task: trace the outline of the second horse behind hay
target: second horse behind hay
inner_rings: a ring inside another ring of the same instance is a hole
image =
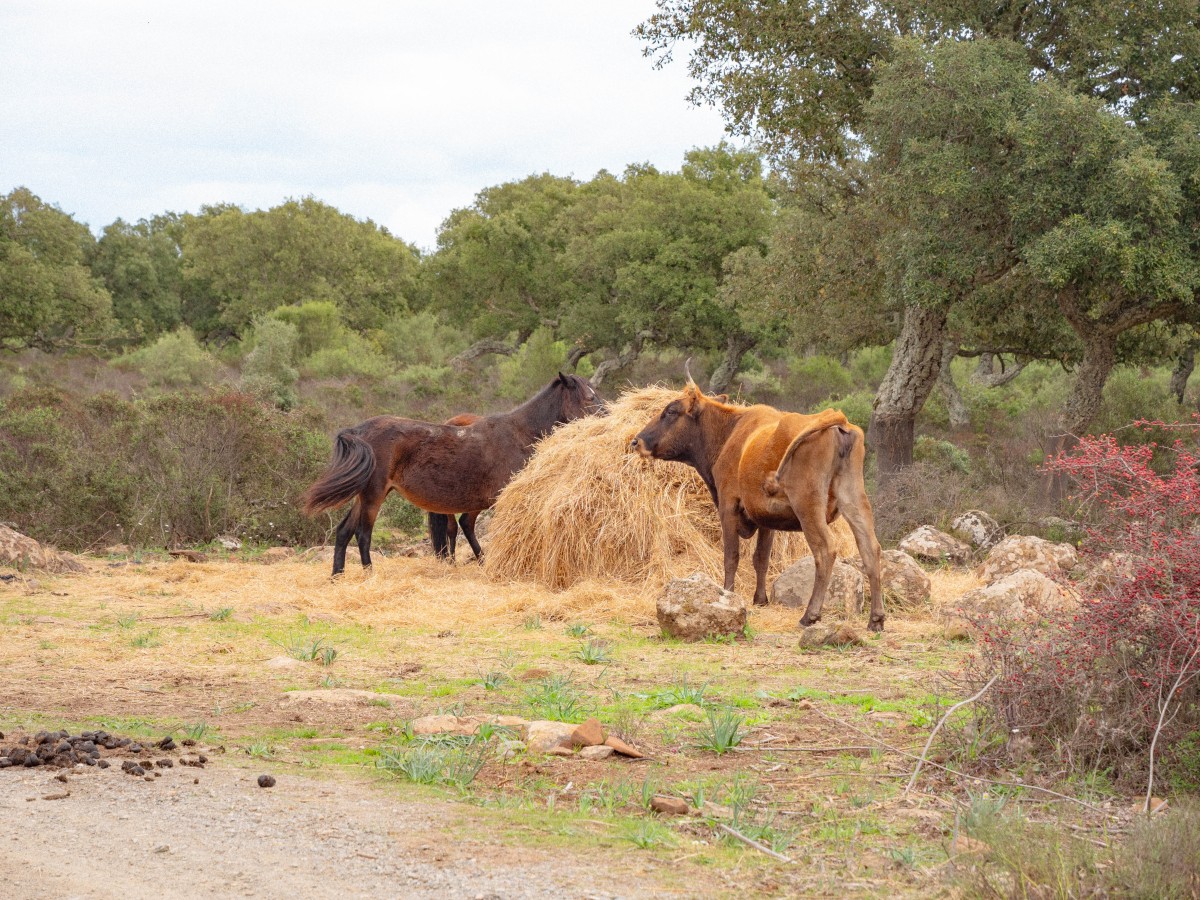
[[[492,506],[503,487],[527,460],[535,444],[556,426],[603,408],[592,385],[581,376],[560,374],[530,400],[510,412],[485,417],[469,427],[434,424],[395,416],[379,416],[338,433],[330,466],[303,497],[303,508],[309,516],[353,500],[353,505],[336,529],[332,574],[343,572],[350,538],[356,538],[363,567],[371,566],[370,547],[373,527],[384,499],[393,490],[424,511],[449,515],[466,512],[477,513]]]
[[[440,558],[455,559],[457,538],[460,525],[463,533],[472,549],[477,560],[482,560],[482,549],[475,535],[475,524],[480,514],[479,512],[461,512],[457,524],[454,515],[430,512],[427,516],[431,542],[435,555]],[[470,413],[462,413],[449,418],[444,424],[454,426],[469,426],[482,419],[482,416]]]

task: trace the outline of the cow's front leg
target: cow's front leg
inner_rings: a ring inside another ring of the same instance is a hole
[[[740,558],[740,549],[738,527],[738,518],[736,508],[723,509],[720,516],[724,556],[724,590],[733,591]]]
[[[765,606],[768,602],[766,586],[768,567],[775,533],[772,529],[760,528],[757,541],[753,555],[753,563],[756,580],[753,601],[754,606]]]

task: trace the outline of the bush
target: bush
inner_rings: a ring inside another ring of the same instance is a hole
[[[394,366],[368,341],[355,333],[346,333],[340,345],[317,350],[302,364],[306,374],[313,377],[324,378],[353,376],[382,377],[389,373]]]
[[[1155,778],[1187,778],[1195,761],[1189,755],[1166,752],[1200,729],[1200,544],[1192,530],[1200,514],[1200,454],[1181,438],[1194,439],[1200,425],[1166,426],[1142,423],[1138,430],[1181,436],[1163,448],[1153,442],[1123,447],[1111,436],[1083,439],[1075,450],[1048,462],[1047,470],[1071,478],[1081,512],[1093,520],[1084,543],[1085,557],[1093,560],[1118,551],[1129,565],[1127,576],[1111,575],[1106,588],[1096,588],[1073,613],[1059,615],[1039,627],[1015,627],[1003,622],[983,622],[981,650],[967,671],[966,687],[977,689],[999,672],[999,678],[984,697],[974,729],[974,745],[991,745],[993,761],[1010,747],[1013,735],[1035,755],[1080,773],[1111,770],[1130,786],[1145,786],[1154,766]]]
[[[154,547],[204,543],[225,532],[251,541],[293,543],[319,540],[324,528],[300,516],[294,501],[328,461],[329,443],[318,423],[262,405],[247,395],[174,393],[132,402],[102,394],[80,402],[53,391],[25,391],[0,404],[0,519],[15,521],[24,533],[75,551],[118,541]]]
[[[295,406],[297,399],[295,386],[300,374],[294,366],[300,332],[295,325],[272,317],[258,319],[253,334],[253,347],[245,358],[242,369],[243,385],[248,392],[285,410]]]
[[[169,388],[192,387],[204,386],[214,381],[220,367],[219,362],[199,344],[190,329],[183,327],[174,332],[162,335],[153,344],[120,356],[111,363],[117,368],[140,372],[152,386]]]
[[[402,365],[409,366],[419,365],[440,366],[457,353],[466,348],[468,341],[466,335],[457,329],[440,321],[432,312],[424,311],[413,315],[399,314],[389,319],[380,333],[380,343],[384,352]]]
[[[552,332],[546,328],[538,328],[512,357],[501,360],[498,366],[500,381],[498,394],[514,402],[523,402],[547,384],[557,372],[565,370],[569,347],[563,342],[554,340]]]
[[[294,326],[296,330],[296,351],[302,357],[308,357],[322,350],[328,349],[343,343],[346,332],[341,322],[339,311],[335,303],[328,301],[309,301],[297,306],[283,306],[276,309],[271,313],[271,317]]]
[[[787,373],[783,379],[783,391],[784,405],[791,409],[802,410],[812,410],[821,398],[839,398],[853,391],[853,382],[850,372],[836,359],[826,356],[794,357],[787,362]]]

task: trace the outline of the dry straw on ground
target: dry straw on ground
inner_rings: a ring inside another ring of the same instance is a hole
[[[538,445],[536,453],[503,491],[494,509],[486,570],[497,581],[529,581],[560,590],[590,579],[617,579],[642,593],[655,592],[670,579],[701,571],[721,582],[724,573],[719,523],[709,491],[695,471],[684,464],[644,460],[626,449],[632,437],[649,423],[679,392],[652,386],[624,393],[612,406],[608,416],[579,419],[554,431]],[[809,552],[802,534],[778,533],[772,555],[771,578]],[[737,591],[747,599],[753,592],[752,543],[743,541]],[[840,519],[834,526],[839,557],[856,554],[848,527]]]

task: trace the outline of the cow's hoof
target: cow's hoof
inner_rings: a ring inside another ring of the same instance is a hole
[[[872,632],[883,632],[884,628],[884,619],[881,617],[877,619],[872,618],[868,624],[868,630]]]
[[[806,615],[800,619],[800,626],[806,628],[816,623],[820,620],[820,616],[808,617],[810,616]]]

